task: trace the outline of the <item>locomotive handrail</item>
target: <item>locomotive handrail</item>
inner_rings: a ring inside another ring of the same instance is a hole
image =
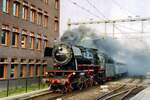
[[[78,64],[78,67],[83,66],[96,66],[97,67],[102,65],[98,65],[90,64]]]

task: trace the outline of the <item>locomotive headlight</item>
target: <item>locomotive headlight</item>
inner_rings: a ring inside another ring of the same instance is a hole
[[[48,75],[48,72],[44,73],[47,75]]]
[[[77,73],[74,72],[71,74],[75,75]]]

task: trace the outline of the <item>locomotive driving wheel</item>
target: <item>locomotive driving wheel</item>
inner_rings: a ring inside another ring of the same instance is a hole
[[[70,84],[65,84],[62,90],[62,92],[63,94],[72,92],[72,88]]]
[[[87,88],[88,88],[88,84],[87,83],[89,82],[85,81],[84,83],[84,87]]]
[[[89,82],[89,87],[92,87],[93,85],[93,80],[90,79]]]
[[[62,88],[61,93],[65,94],[66,92],[67,94],[67,87],[65,86],[63,86],[63,90]]]
[[[78,86],[79,90],[82,90],[84,87],[84,83],[82,81]]]
[[[69,83],[67,86],[67,92],[69,92],[69,93],[73,91],[71,90],[73,90],[71,85]]]

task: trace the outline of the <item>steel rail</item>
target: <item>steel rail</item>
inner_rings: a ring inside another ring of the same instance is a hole
[[[64,94],[55,93],[51,91],[46,91],[35,95],[33,95],[23,98],[23,100],[43,100],[47,99],[48,100],[52,100],[56,98],[56,99],[64,95]]]
[[[133,95],[133,94],[137,94],[137,93],[145,88],[143,86],[136,86],[136,87],[134,87],[134,88],[130,89],[130,91],[127,92],[124,96],[120,98],[120,100],[126,100],[126,99],[129,99],[131,95]],[[134,92],[134,93],[133,92]],[[133,93],[133,94],[132,94]]]
[[[95,99],[98,100],[104,100],[104,98],[111,95],[115,92],[125,87],[125,85],[121,85],[121,86],[107,93],[106,93],[103,95]]]

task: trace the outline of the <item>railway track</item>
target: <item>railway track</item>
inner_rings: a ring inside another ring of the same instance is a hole
[[[23,98],[23,100],[56,100],[56,99],[61,97],[65,95],[60,93],[55,93],[51,91],[47,90],[49,91],[45,91],[41,93],[34,95]]]
[[[98,100],[129,100],[129,98],[133,97],[135,95],[139,92],[145,88],[142,86],[137,85],[138,82],[139,84],[139,80],[131,79],[133,80],[129,80],[127,84],[124,83],[123,85],[109,92],[104,94],[105,95],[102,95],[95,99]]]
[[[141,86],[139,86],[133,85],[135,86],[131,85],[123,85],[119,87],[114,90],[111,91],[95,99],[98,100],[129,100],[129,98],[130,98],[145,88]]]
[[[122,96],[120,100],[128,100],[139,92],[143,90],[145,88],[142,86],[138,86],[136,87],[135,87],[131,89],[123,96]]]
[[[122,85],[121,83],[120,86],[114,89],[109,92],[104,94],[94,100],[127,100],[136,94],[143,89],[145,88],[143,86],[139,86],[136,84],[140,82],[139,81],[135,81],[135,79],[130,79],[132,80],[128,80],[123,83],[121,81]],[[45,91],[41,93],[35,95],[29,96],[25,98],[22,99],[26,100],[56,100],[58,98],[62,98],[66,95],[59,93],[55,93],[51,91],[47,90],[49,91]],[[83,91],[86,90],[85,88]]]
[[[121,85],[123,86],[120,86],[117,88],[107,93],[106,93],[103,95],[95,99],[98,100],[105,100],[112,95],[116,94],[114,93],[119,93],[117,92],[125,89],[125,85]]]

